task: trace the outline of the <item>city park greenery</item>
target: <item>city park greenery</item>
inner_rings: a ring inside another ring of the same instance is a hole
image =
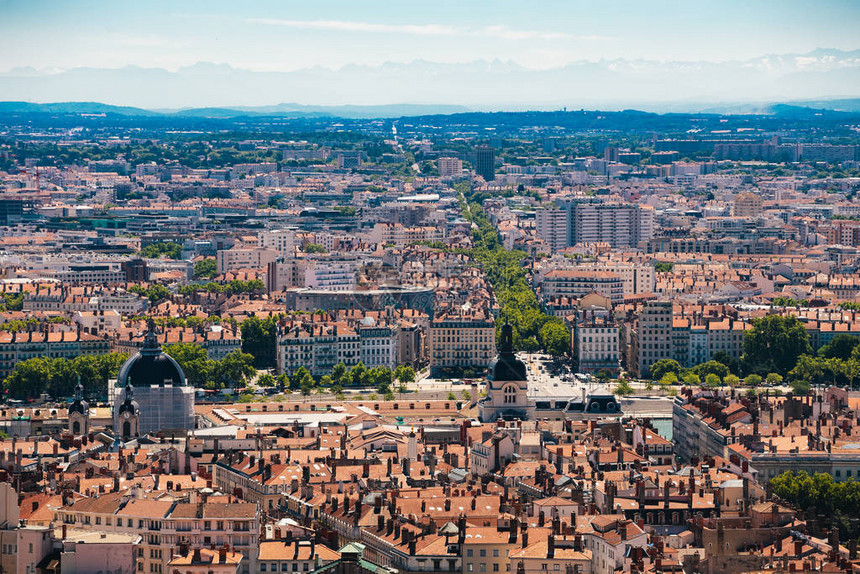
[[[528,352],[532,352],[542,349],[554,356],[561,356],[570,352],[570,332],[562,320],[547,314],[542,310],[537,297],[527,280],[527,272],[523,265],[526,255],[523,251],[508,251],[501,243],[498,231],[492,224],[479,203],[475,202],[468,181],[455,185],[460,195],[463,216],[476,226],[472,235],[474,246],[467,253],[480,264],[494,292],[501,310],[498,319],[499,324],[510,323],[513,328],[514,344],[517,349]]]
[[[860,523],[857,519],[860,514],[860,483],[852,478],[837,483],[830,474],[822,473],[809,474],[803,471],[797,473],[789,471],[781,474],[771,480],[768,486],[773,495],[804,512],[805,520],[815,520],[820,530],[838,527],[841,535],[853,538],[860,536]]]
[[[193,269],[193,276],[195,280],[202,279],[213,279],[217,273],[217,261],[213,258],[205,258],[195,262]]]
[[[178,260],[181,256],[182,247],[179,243],[173,242],[154,242],[142,248],[139,255],[145,258],[155,259],[163,257],[166,257],[170,259]]]
[[[108,380],[116,377],[127,356],[121,353],[109,353],[96,355],[82,355],[73,359],[41,357],[32,358],[18,363],[13,371],[3,382],[4,391],[12,399],[25,399],[36,398],[45,393],[55,398],[64,398],[72,395],[79,378],[85,389],[86,395],[90,397],[106,397]]]
[[[178,290],[179,294],[186,295],[192,295],[197,292],[220,293],[231,295],[242,293],[257,293],[261,292],[265,289],[265,285],[261,280],[253,279],[246,281],[235,279],[224,284],[211,281],[204,283],[191,283],[181,286]]]
[[[28,399],[37,398],[44,392],[57,400],[72,395],[79,376],[87,397],[102,399],[106,398],[108,380],[116,378],[120,368],[127,358],[126,354],[113,352],[99,355],[82,355],[73,359],[40,357],[32,358],[18,363],[12,372],[3,382],[4,389],[11,399]],[[179,343],[166,347],[165,351],[177,360],[185,373],[188,384],[197,388],[213,389],[242,387],[257,374],[252,365],[253,359],[249,354],[236,351],[217,361],[208,359],[205,349],[193,343]]]
[[[652,365],[649,374],[650,379],[665,387],[682,382],[689,385],[714,387],[743,385],[754,388],[764,383],[768,386],[778,386],[787,381],[795,394],[807,394],[812,385],[827,384],[852,388],[860,376],[860,338],[846,334],[839,334],[813,354],[807,331],[801,322],[794,316],[770,315],[753,321],[753,328],[744,334],[743,353],[739,362],[724,352],[715,354],[714,358],[686,370],[674,359],[662,359]]]

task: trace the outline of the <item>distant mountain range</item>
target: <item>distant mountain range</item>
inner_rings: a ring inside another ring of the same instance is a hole
[[[164,109],[152,110],[128,106],[118,106],[96,102],[69,102],[47,103],[15,102],[0,102],[0,116],[99,116],[133,118],[232,120],[263,118],[307,118],[378,119],[407,117],[424,118],[443,115],[454,115],[470,117],[481,112],[463,106],[443,105],[417,105],[405,104],[366,106],[307,106],[291,103],[266,106],[222,108],[189,108],[177,110]],[[703,109],[697,113],[731,115],[770,115],[785,119],[796,118],[811,118],[822,115],[832,118],[860,113],[860,98],[771,104],[727,105]]]
[[[96,102],[76,102],[38,103],[9,101],[0,103],[0,115],[19,114],[105,115],[133,117],[196,118],[222,119],[248,117],[269,117],[302,118],[307,117],[365,119],[464,113],[472,110],[463,106],[403,104],[367,106],[308,106],[291,103],[254,107],[242,106],[231,108],[224,107],[190,108],[175,110],[167,109],[151,110],[127,106],[118,106]]]
[[[42,71],[22,67],[0,75],[0,96],[7,100],[34,102],[70,101],[77,102],[102,101],[110,104],[183,114],[229,114],[237,113],[271,115],[336,115],[344,117],[368,117],[456,112],[466,106],[477,111],[574,108],[625,109],[690,112],[796,101],[828,107],[835,97],[844,103],[860,95],[860,51],[821,49],[804,54],[769,55],[743,61],[713,62],[624,59],[576,62],[540,71],[501,61],[478,61],[459,64],[437,63],[419,60],[408,63],[386,63],[378,66],[350,65],[334,70],[317,67],[288,72],[254,72],[222,64],[200,63],[174,71],[133,66],[114,69],[78,68],[62,71]],[[269,107],[272,101],[306,102],[319,105],[283,104]],[[396,102],[411,102],[394,107],[383,105]]]

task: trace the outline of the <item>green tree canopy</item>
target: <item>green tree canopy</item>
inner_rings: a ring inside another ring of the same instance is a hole
[[[739,369],[740,365],[739,360],[723,350],[719,350],[713,355],[712,360],[726,365],[731,373],[738,375],[740,371]]]
[[[743,361],[747,366],[747,371],[752,370],[761,373],[776,372],[784,375],[793,369],[801,355],[808,355],[812,353],[808,334],[804,325],[795,316],[769,315],[753,321],[753,328],[745,332],[743,345],[744,351]]]
[[[761,376],[757,374],[751,374],[744,378],[744,383],[745,385],[753,388],[757,387],[761,384],[762,380]]]
[[[252,355],[238,351],[234,351],[226,356],[215,364],[212,375],[213,379],[225,387],[234,388],[244,386],[248,381],[256,372],[253,364],[254,358]]]
[[[650,366],[650,378],[653,380],[661,380],[667,373],[673,373],[677,377],[682,373],[682,366],[674,359],[660,359]]]
[[[835,358],[845,360],[850,358],[854,350],[860,343],[860,337],[848,334],[840,333],[833,338],[828,344],[822,346],[818,352],[818,356],[824,358]]]
[[[725,364],[712,360],[711,360],[698,365],[692,369],[700,378],[706,379],[708,374],[715,374],[720,380],[731,374],[729,369]]]
[[[194,264],[193,273],[194,279],[211,279],[215,277],[217,273],[217,261],[213,258],[206,258],[198,261]]]
[[[98,355],[82,355],[73,359],[40,357],[32,358],[17,364],[12,372],[2,383],[13,399],[27,399],[36,398],[44,392],[56,399],[63,399],[71,396],[80,376],[86,397],[103,399],[107,398],[107,381],[111,378],[115,378],[127,355],[119,353],[109,353]]]
[[[415,373],[413,369],[410,365],[398,365],[394,372],[394,378],[403,384],[408,383],[415,381]]]
[[[190,386],[197,388],[203,388],[212,379],[215,366],[215,361],[210,360],[206,351],[203,347],[197,344],[188,342],[178,342],[165,347],[164,352],[172,357],[180,366],[185,374],[187,382]]]
[[[844,481],[837,481],[828,473],[815,473],[810,475],[803,471],[797,473],[789,471],[781,474],[771,479],[769,486],[774,495],[805,512],[814,512],[825,528],[838,527],[845,538],[855,538],[860,536],[860,527],[855,518],[860,515],[860,483],[852,478]]]
[[[251,316],[243,321],[240,326],[242,342],[242,352],[250,354],[253,358],[253,364],[257,369],[275,368],[277,364],[276,352],[278,324],[278,317],[274,316],[261,319],[255,316]]]
[[[619,379],[619,380],[614,390],[614,394],[621,396],[624,396],[634,394],[635,391],[628,381],[625,379]]]
[[[540,328],[539,337],[543,344],[543,347],[546,352],[554,356],[560,356],[569,354],[571,346],[571,336],[570,332],[564,324],[559,320],[549,320]]]
[[[276,383],[275,377],[268,373],[262,373],[257,377],[256,384],[261,387],[267,388],[274,387]]]
[[[154,306],[169,298],[171,294],[169,290],[165,286],[158,284],[154,284],[147,287],[144,287],[140,285],[132,285],[128,290],[129,292],[141,295],[149,299],[150,303]]]
[[[362,362],[359,362],[350,369],[348,375],[351,385],[363,387],[369,386],[370,380],[369,372]]]
[[[794,366],[789,373],[789,377],[791,381],[798,381],[802,380],[812,384],[818,384],[824,381],[824,367],[825,361],[815,358],[808,354],[804,354],[799,356]]]
[[[143,247],[140,252],[141,257],[156,259],[165,256],[171,259],[180,259],[182,247],[179,243],[173,242],[156,242]]]

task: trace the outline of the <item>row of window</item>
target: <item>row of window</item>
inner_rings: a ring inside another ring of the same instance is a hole
[[[260,572],[279,572],[278,563],[274,562],[269,563],[261,562],[259,566]],[[280,572],[286,572],[290,571],[295,572],[299,572],[299,566],[298,562],[292,562],[291,565],[287,562],[280,562]],[[302,562],[301,572],[309,572],[310,567],[308,562]]]
[[[478,572],[487,572],[487,563],[483,562],[479,564]],[[466,563],[466,572],[475,572],[474,565],[473,563]],[[497,563],[493,563],[491,572],[500,572],[500,565]],[[510,563],[505,564],[506,570],[504,571],[509,572],[511,571]]]

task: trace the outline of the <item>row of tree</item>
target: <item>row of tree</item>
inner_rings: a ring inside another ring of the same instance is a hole
[[[786,472],[772,479],[769,484],[772,494],[804,512],[807,519],[816,519],[823,528],[839,527],[840,531],[852,538],[860,537],[860,523],[857,519],[860,515],[860,483],[852,479],[836,482],[831,475],[826,473],[815,473],[811,475],[803,471],[795,472]]]
[[[174,358],[184,371],[187,382],[190,386],[211,390],[216,390],[224,388],[237,388],[244,387],[256,374],[253,355],[239,351],[235,351],[218,360],[209,359],[207,352],[203,347],[194,343],[180,342],[165,347],[164,352]]]
[[[477,228],[473,230],[473,247],[468,254],[480,264],[493,290],[501,309],[499,323],[509,323],[513,326],[514,344],[518,350],[532,352],[542,349],[555,357],[570,353],[570,332],[562,320],[543,312],[536,295],[527,280],[527,273],[522,264],[526,254],[521,251],[509,251],[501,244],[498,231],[492,224],[478,203],[470,203],[473,199],[467,183],[463,183],[458,189],[462,195],[463,213]]]
[[[193,283],[181,286],[178,293],[185,295],[190,295],[197,292],[222,293],[232,295],[242,293],[256,293],[265,290],[265,285],[261,280],[253,279],[246,281],[235,279],[223,284],[210,281],[206,283]]]
[[[301,367],[291,374],[283,374],[276,377],[265,374],[258,378],[257,385],[265,387],[277,386],[282,389],[288,389],[298,391],[304,395],[308,395],[315,390],[327,390],[335,394],[341,394],[347,387],[365,388],[374,387],[378,393],[393,398],[392,386],[396,381],[402,386],[415,380],[415,373],[410,365],[399,365],[392,371],[389,367],[379,366],[368,368],[361,362],[349,368],[341,361],[333,369],[331,375],[324,375],[316,380],[307,368]]]
[[[56,399],[63,399],[73,394],[79,376],[87,397],[102,399],[106,398],[108,380],[116,377],[120,368],[128,356],[121,353],[108,353],[97,355],[83,355],[73,359],[40,357],[32,358],[18,363],[12,372],[3,382],[4,389],[11,398],[24,400],[39,397],[43,392]]]
[[[109,379],[115,379],[127,356],[119,352],[95,355],[82,355],[73,359],[41,357],[32,358],[18,363],[12,372],[3,382],[4,388],[10,397],[17,399],[37,398],[44,392],[56,399],[63,399],[73,394],[79,376],[88,397],[103,400],[107,397],[107,384]],[[214,389],[244,387],[256,374],[251,355],[237,351],[229,354],[220,360],[209,360],[206,350],[194,343],[176,343],[165,348],[165,352],[174,358],[182,368],[189,385],[197,388]]]
[[[670,359],[663,359],[651,365],[649,377],[664,386],[680,382],[692,385],[704,384],[713,387],[724,385],[737,386],[742,382],[748,387],[758,387],[763,381],[774,387],[787,381],[794,393],[805,394],[814,384],[830,384],[852,388],[860,376],[860,338],[846,334],[839,334],[819,349],[817,355],[813,355],[807,331],[795,317],[772,315],[753,321],[753,328],[745,333],[743,345],[744,353],[739,361],[724,352],[716,353],[713,359],[689,369],[683,369],[677,361]],[[741,372],[748,373],[744,378],[740,378]]]

